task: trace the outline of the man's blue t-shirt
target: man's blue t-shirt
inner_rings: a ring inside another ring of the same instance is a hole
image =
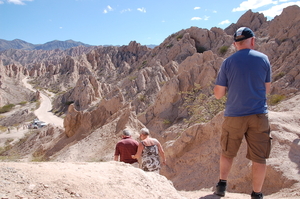
[[[232,116],[230,117],[242,116],[265,113],[267,113],[266,92],[265,83],[270,82],[271,80],[271,68],[269,60],[266,55],[255,50],[248,49],[244,49],[238,51],[226,59],[223,63],[217,76],[216,85],[224,86],[228,88],[227,89],[228,94],[224,116]]]

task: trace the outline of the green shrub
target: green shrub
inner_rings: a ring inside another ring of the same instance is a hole
[[[163,81],[159,82],[159,85],[162,86],[166,83],[166,81]]]
[[[190,118],[183,120],[190,125],[195,123],[206,122],[210,121],[213,117],[225,108],[226,97],[220,98],[222,99],[217,100],[213,95],[212,89],[210,88],[205,92],[201,89],[199,85],[195,85],[194,89],[188,92],[186,92],[180,93],[183,95],[184,103],[182,107],[182,108],[187,109]]]
[[[181,34],[176,37],[177,41],[178,41],[183,38],[183,34]]]
[[[138,76],[133,76],[129,77],[130,82],[131,81],[134,81],[137,77]]]
[[[165,47],[170,48],[174,45],[173,44],[169,44]]]
[[[170,124],[172,122],[170,120],[166,119],[164,119],[163,124]]]
[[[284,100],[286,97],[283,95],[275,94],[273,95],[269,95],[268,98],[268,104],[272,106],[273,106]]]
[[[142,102],[145,102],[146,98],[146,96],[144,95],[139,95],[138,99]]]
[[[7,131],[7,127],[0,125],[0,132],[4,132]]]
[[[11,111],[12,109],[15,105],[13,104],[8,104],[0,108],[0,114],[3,113],[5,113]]]
[[[19,105],[23,105],[22,106],[28,103],[26,102],[28,101],[23,101],[19,103]]]
[[[219,51],[221,55],[225,55],[229,47],[230,46],[223,46],[221,47],[220,47]]]
[[[283,77],[285,74],[284,72],[281,72],[279,73],[275,75],[274,74],[273,80],[274,82]]]
[[[142,63],[142,64],[138,69],[144,68],[147,64],[147,60],[144,60]]]

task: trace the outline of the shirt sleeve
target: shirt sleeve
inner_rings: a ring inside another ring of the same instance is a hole
[[[214,84],[218,85],[228,87],[227,81],[227,77],[225,71],[226,73],[225,65],[225,61],[224,61],[221,66],[217,76],[216,83]]]
[[[269,61],[267,57],[267,60],[266,60],[268,68],[266,76],[266,80],[265,81],[266,83],[271,82],[272,76],[271,66]]]

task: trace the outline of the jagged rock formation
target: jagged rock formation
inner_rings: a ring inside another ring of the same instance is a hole
[[[0,59],[0,107],[1,107],[7,104],[17,104],[24,101],[32,101],[36,100],[35,94],[23,88],[23,86],[21,83],[22,78],[24,78],[26,74],[27,76],[28,74],[28,70],[22,66],[13,64],[9,65],[4,65],[2,61]]]
[[[232,35],[233,35],[236,30],[240,27],[244,27],[243,26],[247,27],[251,27],[251,29],[257,33],[263,32],[263,31],[269,24],[266,17],[262,14],[256,13],[254,13],[250,10],[249,10],[244,14],[243,14],[235,24],[232,24],[224,30],[227,34]]]
[[[168,166],[160,172],[172,181],[177,189],[194,190],[213,187],[218,177],[219,137],[222,118],[222,112],[207,123],[196,124],[189,126],[183,120],[189,120],[190,116],[188,111],[184,105],[186,93],[191,92],[197,85],[201,88],[197,94],[204,94],[208,97],[205,103],[212,99],[212,87],[222,61],[234,52],[232,33],[238,26],[248,26],[254,30],[257,38],[257,49],[269,56],[273,68],[272,95],[276,94],[285,96],[297,101],[299,93],[299,59],[295,59],[299,53],[299,27],[300,7],[292,6],[283,10],[282,14],[269,21],[261,14],[248,11],[236,23],[223,30],[215,27],[210,30],[194,27],[172,34],[161,44],[152,50],[135,42],[131,42],[128,46],[116,47],[97,47],[88,52],[74,55],[67,54],[63,57],[58,57],[56,51],[42,52],[33,52],[40,57],[29,60],[28,56],[19,51],[14,51],[23,55],[15,57],[18,63],[23,63],[26,69],[19,69],[25,75],[29,75],[38,87],[44,88],[59,93],[53,103],[53,111],[65,116],[64,125],[65,129],[56,134],[44,132],[40,135],[31,135],[30,142],[33,149],[27,155],[41,156],[47,160],[74,161],[108,160],[112,158],[115,145],[123,128],[128,127],[134,130],[136,139],[138,130],[144,126],[151,130],[151,134],[163,143],[168,161]],[[234,166],[229,189],[239,192],[250,192],[249,187],[250,170],[249,161],[244,158],[245,148],[245,142],[237,158],[239,163]],[[298,176],[288,177],[282,174],[282,169],[289,163],[280,164],[275,157],[271,159],[268,169],[269,175],[287,183],[274,182],[273,178],[267,178],[265,185],[267,194],[276,192],[281,189],[290,187],[300,182]],[[272,126],[275,130],[274,151],[283,150],[281,145],[289,149],[288,153],[296,153],[300,150],[295,144],[282,139],[286,134],[283,129],[285,125],[279,125],[275,117],[276,113],[273,113]],[[1,68],[9,67],[9,72],[1,72],[1,80],[12,74],[12,64],[1,64]],[[289,131],[295,141],[300,134],[299,130],[295,129]],[[0,55],[6,57],[4,62],[12,63],[6,60],[12,59],[8,51]],[[290,172],[299,169],[299,163],[295,163]],[[40,136],[39,148],[32,140],[36,140]],[[42,57],[48,53],[50,61]]]
[[[47,66],[53,64],[58,64],[61,59],[67,56],[73,56],[71,57],[79,56],[83,54],[87,53],[97,47],[89,47],[80,46],[76,47],[70,48],[66,50],[58,50],[60,49],[52,50],[26,50],[10,49],[0,52],[0,57],[4,65],[13,64],[19,64],[23,66],[28,69],[30,69],[36,65],[34,64],[40,64],[42,63]]]

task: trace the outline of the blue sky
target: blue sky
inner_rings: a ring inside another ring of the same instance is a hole
[[[64,41],[70,39],[92,45],[128,45],[131,41],[135,41],[144,45],[154,44],[158,45],[164,41],[169,35],[192,26],[209,29],[213,27],[219,27],[224,29],[232,23],[236,23],[243,14],[250,9],[254,12],[262,13],[270,20],[281,13],[283,8],[292,5],[296,5],[300,6],[300,1],[286,0],[232,0],[228,1],[212,0],[205,1],[199,0],[123,0],[0,0],[0,39],[10,40],[19,39],[35,44],[41,44],[55,40],[59,40]]]

